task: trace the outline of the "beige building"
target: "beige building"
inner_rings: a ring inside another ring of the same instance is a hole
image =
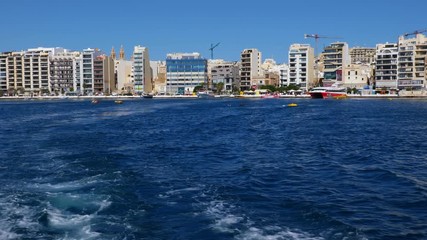
[[[336,42],[324,48],[322,55],[323,59],[323,86],[327,87],[332,85],[336,83],[342,83],[343,66],[350,64],[350,58],[348,44],[344,42]]]
[[[253,79],[258,77],[261,76],[261,71],[262,54],[256,49],[244,49],[241,53],[241,58],[240,81],[240,90],[242,91],[246,90],[250,90],[253,85],[257,85],[257,80],[252,81]]]
[[[150,65],[152,70],[154,86],[154,93],[165,94],[166,92],[166,62],[164,61],[150,61]]]
[[[39,48],[37,49],[30,49],[26,51],[3,53],[0,58],[0,84],[2,91],[7,91],[8,95],[13,95],[17,94],[22,95],[38,95],[44,93],[50,93],[51,89],[50,83],[50,73],[49,56],[55,50],[52,48]]]
[[[422,34],[416,34],[414,38],[406,38],[403,36],[399,37],[398,48],[398,77],[397,77],[399,89],[412,89],[410,90],[422,89],[426,87],[426,68],[427,46],[427,38]]]
[[[376,50],[375,48],[357,47],[355,47],[350,49],[350,53],[351,63],[354,64],[370,64],[374,63],[375,60]]]
[[[291,85],[295,85],[300,86],[301,89],[307,90],[312,87],[316,85],[314,63],[315,65],[314,53],[314,49],[310,45],[306,44],[294,44],[290,46],[289,53],[289,64],[288,79],[287,86]]]
[[[239,71],[240,67],[240,63],[236,62],[227,62],[223,60],[214,62],[209,60],[208,66],[208,70],[210,77],[212,86],[222,83],[223,85],[222,91],[225,92],[230,93],[234,90],[240,87],[239,85],[240,81],[240,76]]]
[[[371,64],[349,64],[344,67],[343,76],[343,86],[349,88],[363,89],[364,87],[369,85],[372,74],[372,69],[370,65]]]

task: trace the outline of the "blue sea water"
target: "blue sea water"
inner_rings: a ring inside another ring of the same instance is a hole
[[[187,100],[155,100],[142,99],[116,104],[112,101],[103,101],[95,105],[87,101],[0,101],[0,239],[307,239],[311,240],[334,239],[427,239],[427,100],[293,100],[299,107],[286,107],[292,100],[282,99],[249,100],[243,99]]]

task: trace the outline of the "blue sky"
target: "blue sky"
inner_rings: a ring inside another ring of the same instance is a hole
[[[314,39],[304,39],[304,34],[317,34],[327,36],[339,36],[351,46],[359,46],[374,47],[376,43],[396,42],[399,35],[421,29],[427,29],[427,1],[419,1],[415,4],[397,4],[393,1],[379,0],[361,0],[357,1],[335,0],[310,0],[288,1],[282,0],[260,1],[250,1],[217,0],[213,1],[193,0],[158,0],[154,1],[119,0],[4,0],[0,5],[2,16],[0,22],[0,51],[20,50],[35,47],[62,47],[75,50],[81,50],[88,47],[101,49],[108,54],[114,45],[117,53],[121,45],[125,46],[126,57],[130,57],[134,44],[149,47],[151,60],[164,60],[168,52],[199,52],[206,58],[210,57],[209,47],[211,43],[222,42],[215,52],[215,58],[238,61],[241,50],[248,48],[258,48],[263,54],[263,58],[274,58],[279,63],[287,61],[287,53],[290,45],[294,43],[309,43],[314,46]],[[319,48],[336,40],[330,39],[319,39]]]

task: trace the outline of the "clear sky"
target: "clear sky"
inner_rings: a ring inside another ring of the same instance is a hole
[[[117,52],[122,44],[125,48],[126,58],[130,56],[134,45],[141,45],[149,48],[151,60],[164,60],[167,53],[178,52],[199,52],[206,58],[210,57],[209,47],[211,43],[222,42],[215,52],[215,57],[227,60],[239,60],[240,52],[246,48],[258,48],[263,54],[263,58],[273,58],[279,63],[287,61],[287,53],[290,45],[294,43],[309,43],[314,46],[314,39],[304,39],[304,34],[316,34],[334,37],[341,37],[340,41],[347,41],[351,47],[356,46],[374,47],[376,43],[396,42],[399,35],[421,29],[427,29],[427,1],[415,0],[397,4],[395,0],[360,0],[356,1],[338,0],[302,0],[296,1],[274,0],[267,1],[255,0],[217,0],[213,1],[195,0],[19,0],[1,0],[0,39],[0,51],[18,50],[36,47],[62,47],[74,50],[81,50],[85,48],[99,48],[109,54],[113,45]],[[330,43],[337,40],[331,39],[319,39],[319,48]]]

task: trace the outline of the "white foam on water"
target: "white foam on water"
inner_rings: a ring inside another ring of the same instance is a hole
[[[296,240],[322,240],[325,238],[313,236],[312,234],[306,233],[297,229],[290,229],[286,227],[276,226],[270,226],[256,227],[257,223],[253,221],[248,217],[243,214],[236,214],[232,212],[237,212],[237,207],[234,206],[223,201],[211,201],[205,212],[208,217],[212,218],[214,222],[211,227],[217,231],[225,233],[234,233],[236,239],[255,240],[279,240],[283,239]]]
[[[34,184],[33,186],[29,186],[43,191],[50,192],[62,192],[78,190],[82,188],[94,185],[99,182],[101,181],[102,174],[98,175],[97,175],[77,180],[73,181],[54,184],[49,183],[43,184]]]

